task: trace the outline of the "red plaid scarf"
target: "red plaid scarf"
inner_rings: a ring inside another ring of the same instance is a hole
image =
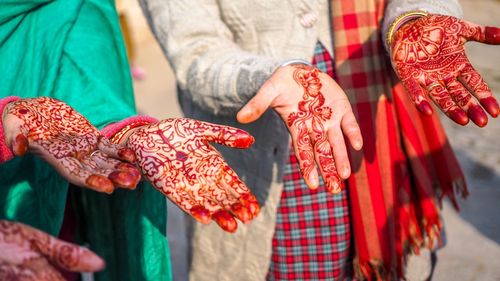
[[[430,118],[419,114],[393,73],[380,34],[382,20],[386,4],[384,0],[347,1],[332,0],[332,9],[335,62],[338,82],[348,95],[360,125],[364,139],[364,149],[360,152],[350,151],[350,159],[355,173],[348,181],[354,240],[356,252],[354,262],[355,273],[357,278],[393,280],[403,276],[403,268],[407,254],[425,246],[431,247],[439,238],[441,227],[439,215],[439,200],[446,194],[455,203],[453,190],[455,189],[465,196],[467,192],[463,175],[436,114]]]

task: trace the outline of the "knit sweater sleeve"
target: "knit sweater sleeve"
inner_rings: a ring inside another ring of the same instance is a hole
[[[140,0],[140,4],[152,30],[155,35],[175,73],[181,93],[189,95],[193,102],[215,115],[232,115],[245,104],[255,93],[282,61],[273,58],[260,56],[243,50],[234,42],[233,34],[221,18],[220,10],[216,0]]]
[[[458,0],[389,0],[385,12],[385,14],[382,26],[382,33],[384,43],[385,41],[385,37],[391,24],[398,16],[407,12],[416,10],[423,11],[433,14],[449,15],[456,17],[462,17],[463,12]]]

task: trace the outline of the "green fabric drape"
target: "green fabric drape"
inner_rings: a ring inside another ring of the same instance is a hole
[[[118,121],[136,114],[128,63],[113,0],[34,0],[28,1],[0,0],[0,98],[13,95],[23,97],[50,96],[66,102],[100,128],[109,123]],[[135,191],[119,190],[111,195],[102,194],[82,189],[76,190],[73,200],[78,216],[79,229],[93,250],[106,259],[107,267],[105,271],[96,275],[97,280],[171,280],[168,246],[166,239],[166,203],[164,197],[149,185],[141,184]],[[25,223],[54,235],[58,234],[61,227],[68,188],[68,183],[43,161],[30,155],[0,164],[0,217]]]

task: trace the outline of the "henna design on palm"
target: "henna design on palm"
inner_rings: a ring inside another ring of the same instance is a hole
[[[43,280],[49,281],[65,280],[54,266],[56,265],[67,270],[78,272],[93,272],[102,270],[105,265],[104,261],[94,253],[82,247],[62,241],[29,226],[23,224],[8,221],[0,220],[0,280],[24,280],[28,281]]]
[[[130,149],[119,147],[100,135],[99,131],[85,118],[65,103],[52,98],[40,97],[41,98],[23,99],[8,104],[3,113],[3,120],[6,144],[12,149],[15,155],[21,156],[29,151],[39,156],[49,163],[62,175],[72,183],[99,191],[110,193],[117,186],[128,188],[135,188],[140,179],[140,172],[132,165],[113,159],[115,158],[130,162],[135,161],[134,153]],[[101,151],[100,163],[96,162],[91,153]]]
[[[214,142],[237,148],[248,148],[255,140],[247,133],[239,129],[217,125],[185,118],[171,118],[135,129],[127,139],[127,146],[135,151],[138,164],[141,168],[145,177],[162,193],[175,203],[183,210],[202,223],[207,223],[212,219],[216,221],[220,227],[229,232],[234,232],[238,226],[232,215],[246,223],[254,218],[259,212],[259,207],[256,199],[247,187],[227,164],[219,153],[208,142]]]
[[[500,29],[493,27],[483,27],[450,16],[430,15],[404,24],[395,34],[391,48],[391,57],[393,66],[413,101],[421,112],[428,116],[432,114],[433,110],[427,97],[430,97],[439,108],[456,123],[466,125],[470,119],[480,127],[486,126],[488,119],[483,108],[493,117],[497,117],[500,112],[500,108],[488,86],[474,69],[466,56],[464,46],[465,42],[472,40],[489,44],[500,44]],[[478,104],[477,99],[482,106]]]
[[[340,192],[341,180],[337,171],[328,139],[325,130],[324,123],[330,119],[332,115],[332,108],[325,106],[325,99],[321,91],[322,84],[318,77],[319,72],[316,68],[304,66],[296,66],[293,76],[294,80],[304,89],[303,100],[298,103],[298,111],[290,113],[287,119],[287,125],[292,130],[296,130],[298,135],[295,144],[298,159],[301,160],[301,168],[304,178],[309,178],[313,170],[316,169],[314,161],[315,157],[318,163],[324,179],[327,189],[331,192]]]

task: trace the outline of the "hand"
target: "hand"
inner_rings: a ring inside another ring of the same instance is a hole
[[[105,266],[105,262],[95,254],[89,250],[70,243],[64,242],[38,230],[23,224],[0,220],[0,280],[50,281],[65,280],[54,266],[55,265],[67,270],[77,272],[94,272],[102,270]]]
[[[341,179],[346,179],[350,176],[351,170],[347,153],[344,135],[348,138],[353,148],[360,151],[363,142],[359,128],[346,95],[338,85],[331,77],[315,68],[301,65],[292,65],[281,67],[265,82],[256,95],[240,111],[237,116],[239,122],[246,123],[255,121],[270,107],[276,110],[288,127],[304,179],[310,188],[318,188],[319,178],[315,162],[319,167],[327,188],[331,192],[336,193],[341,191]]]
[[[490,88],[472,66],[467,57],[464,50],[464,43],[468,41],[476,41],[489,44],[500,44],[500,29],[493,27],[484,27],[449,16],[435,15],[430,15],[404,24],[395,34],[392,41],[391,50],[392,64],[403,83],[411,98],[421,112],[428,116],[433,113],[428,97],[450,118],[458,124],[466,125],[470,118],[477,125],[481,127],[486,126],[488,119],[483,108],[493,117],[497,117],[500,112],[499,104],[492,95]],[[482,107],[477,102],[472,95],[478,100]]]
[[[129,148],[135,151],[137,162],[146,178],[162,193],[186,212],[202,223],[207,223],[214,219],[223,230],[233,233],[238,227],[233,215],[245,223],[253,219],[259,213],[259,206],[256,199],[236,174],[225,162],[222,157],[208,142],[213,142],[237,148],[248,148],[254,141],[253,137],[239,129],[207,123],[190,119],[181,118],[171,119],[132,129],[130,135],[125,137]]]
[[[135,188],[140,179],[140,172],[131,164],[123,162],[112,158],[116,158],[131,162],[135,161],[135,154],[129,149],[120,147],[113,144],[108,140],[100,135],[99,131],[85,118],[66,104],[53,98],[41,97],[42,98],[23,99],[9,103],[2,114],[6,145],[18,156],[22,156],[28,151],[41,157],[50,164],[71,183],[103,192],[111,193],[115,186],[130,188]]]

